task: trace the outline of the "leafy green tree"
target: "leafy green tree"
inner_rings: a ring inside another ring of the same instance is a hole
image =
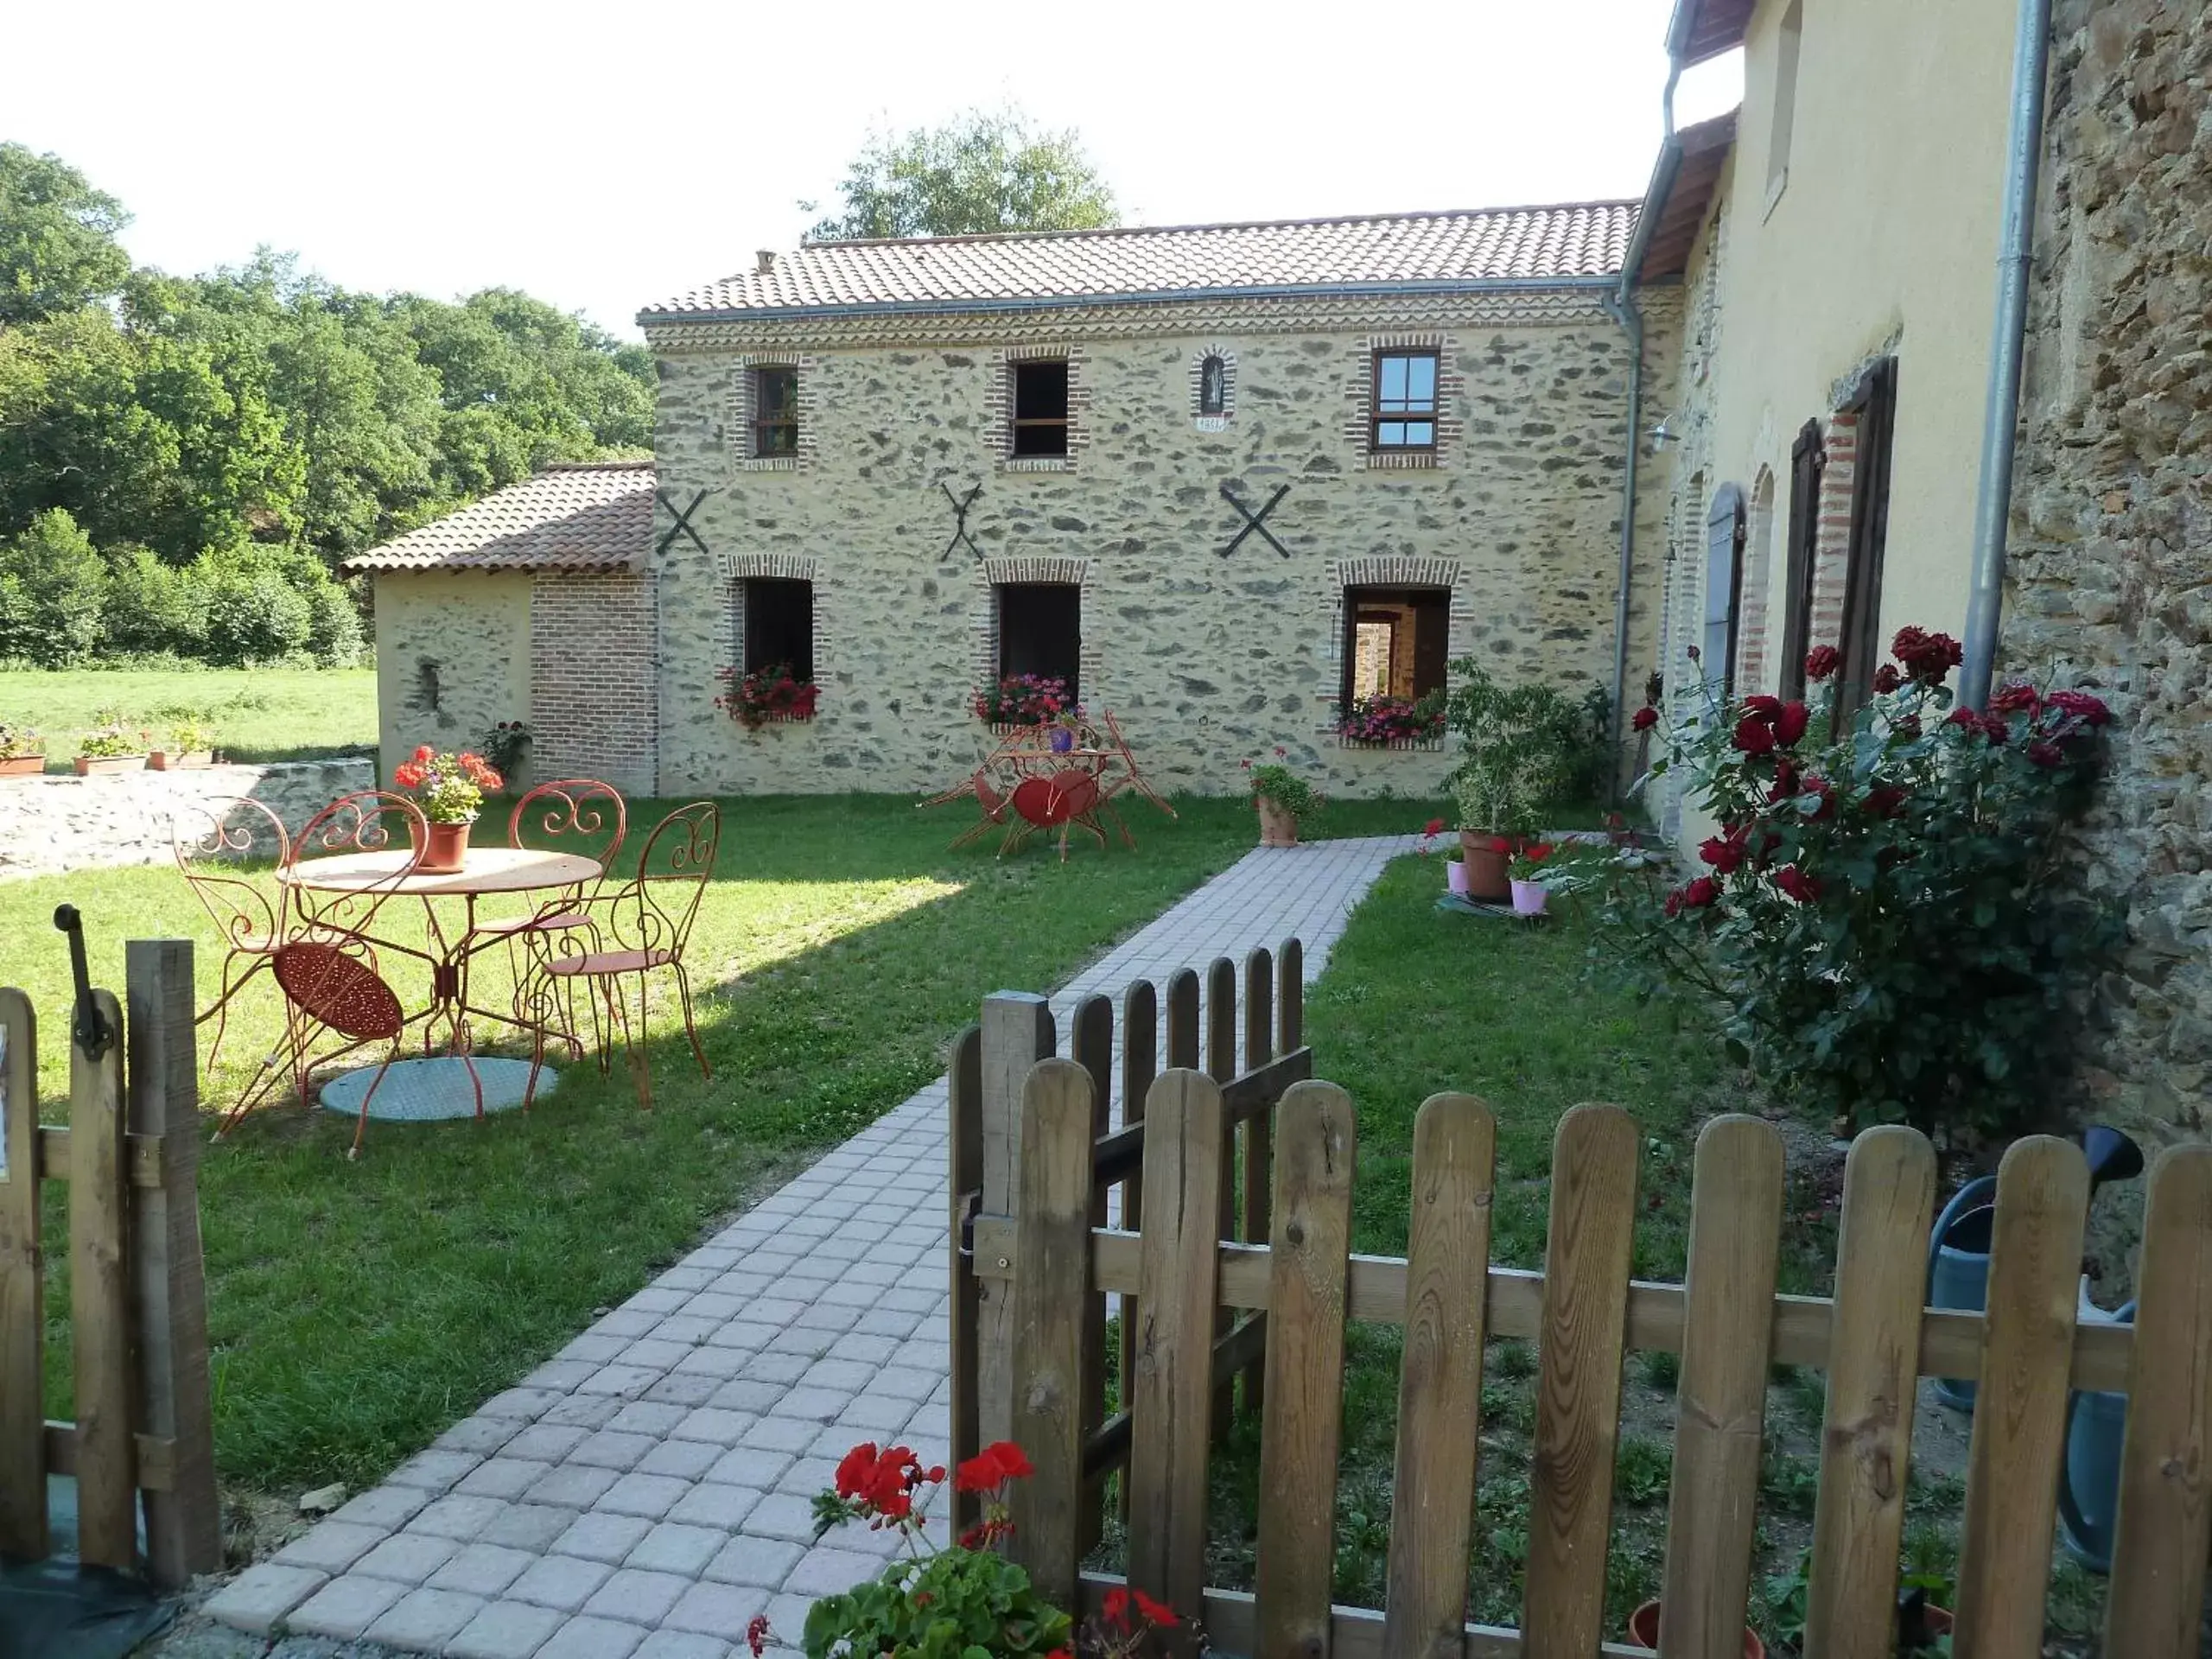
[[[198,565],[181,567],[164,563],[147,548],[110,549],[103,620],[105,645],[111,652],[134,653],[170,652],[188,658],[202,655],[207,643],[210,594],[203,569]]]
[[[940,127],[872,137],[841,185],[842,209],[818,221],[810,234],[824,240],[1101,228],[1119,223],[1114,198],[1072,130],[1055,133],[1034,128],[1019,111],[972,111]],[[817,203],[800,203],[803,211],[816,212]]]
[[[207,554],[202,563],[207,566],[209,593],[207,655],[209,661],[226,665],[243,665],[278,660],[307,649],[315,621],[310,602],[277,559],[268,550],[244,547]]]
[[[42,666],[67,666],[92,656],[100,646],[106,571],[91,540],[67,512],[57,509],[41,514],[0,552],[0,658],[16,658]]]
[[[92,188],[82,175],[54,155],[39,155],[18,143],[0,143],[0,325],[18,324],[73,310],[118,292],[130,270],[129,257],[114,238],[130,219],[117,200]]]

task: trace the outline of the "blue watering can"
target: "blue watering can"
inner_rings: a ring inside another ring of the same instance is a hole
[[[1963,1185],[1938,1216],[1930,1236],[1928,1304],[1932,1307],[1977,1311],[1986,1308],[1989,1260],[1995,1213],[1996,1177],[1982,1176]],[[2132,1179],[2141,1173],[2145,1163],[2140,1147],[2125,1134],[2104,1125],[2092,1125],[2082,1133],[2082,1143],[2090,1179],[2090,1198],[2107,1181]],[[1976,1384],[1970,1379],[1938,1378],[1934,1389],[1940,1402],[1954,1409],[1972,1413]]]
[[[2066,1459],[2059,1489],[2060,1535],[2068,1552],[2095,1573],[2110,1572],[2119,1496],[2120,1462],[2126,1412],[2125,1394],[2078,1390],[2069,1396]],[[2137,1306],[2132,1300],[2113,1313],[2106,1313],[2090,1300],[2087,1277],[2082,1281],[2077,1323],[2132,1324]]]

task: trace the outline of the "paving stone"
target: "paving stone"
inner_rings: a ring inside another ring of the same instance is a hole
[[[592,1328],[594,1332],[612,1335],[631,1337],[645,1334],[655,1327],[660,1317],[649,1311],[624,1306],[605,1315],[596,1321]]]
[[[578,1383],[593,1374],[596,1368],[592,1363],[580,1360],[556,1359],[539,1366],[524,1379],[523,1386],[556,1390],[564,1393],[573,1392]]]
[[[810,1551],[790,1573],[782,1587],[788,1592],[815,1596],[841,1593],[873,1577],[883,1569],[880,1559],[842,1548],[818,1547]]]
[[[542,1553],[575,1522],[579,1511],[566,1507],[524,1503],[508,1504],[481,1534],[480,1541]]]
[[[682,1574],[624,1567],[613,1573],[585,1604],[582,1611],[587,1615],[627,1620],[650,1629],[656,1628],[693,1581]]]
[[[631,1659],[729,1659],[735,1652],[734,1645],[714,1637],[666,1627],[649,1636],[636,1650]],[[695,1586],[694,1590],[717,1589],[722,1586]]]
[[[319,1571],[326,1577],[341,1573],[391,1535],[391,1529],[332,1519],[323,1522],[280,1550],[273,1559],[279,1565]]]
[[[507,1459],[559,1462],[586,1439],[592,1431],[572,1426],[542,1423],[524,1429],[501,1449]]]
[[[689,1481],[697,1479],[723,1454],[724,1447],[707,1441],[670,1440],[659,1442],[639,1465],[636,1472],[674,1477]]]
[[[692,1406],[706,1402],[717,1390],[722,1380],[712,1376],[689,1374],[679,1371],[666,1376],[646,1390],[643,1397],[645,1401]]]
[[[502,1511],[505,1503],[499,1498],[454,1494],[441,1498],[428,1506],[408,1523],[406,1531],[464,1541],[475,1539]]]
[[[566,1615],[561,1611],[518,1601],[504,1600],[489,1603],[448,1645],[446,1651],[453,1659],[531,1659],[549,1637],[564,1623]]]
[[[695,1485],[669,1510],[669,1522],[734,1531],[764,1494],[760,1491],[748,1487],[709,1482]]]
[[[728,1533],[721,1528],[665,1521],[652,1529],[621,1564],[626,1567],[674,1573],[694,1579],[728,1540]]]
[[[580,1608],[614,1570],[613,1563],[566,1554],[545,1555],[520,1576],[506,1591],[506,1598],[572,1613]]]
[[[374,1621],[364,1633],[368,1640],[410,1649],[439,1649],[480,1612],[486,1604],[484,1598],[448,1590],[422,1588],[409,1593]]]
[[[567,1462],[613,1469],[620,1472],[631,1469],[654,1446],[653,1437],[642,1433],[626,1433],[608,1427],[595,1432],[568,1454]]]
[[[595,1429],[607,1424],[626,1403],[626,1400],[609,1394],[590,1394],[579,1396],[573,1395],[548,1408],[541,1420],[546,1424],[579,1427],[587,1430]]]
[[[561,1350],[558,1357],[563,1360],[578,1360],[602,1363],[619,1358],[628,1344],[626,1338],[594,1329],[575,1338]]]
[[[560,1391],[539,1388],[518,1387],[503,1391],[488,1401],[479,1409],[479,1415],[514,1419],[524,1421],[535,1421],[546,1409],[566,1396]]]
[[[665,1437],[689,1414],[691,1408],[646,1399],[626,1402],[610,1421],[609,1427],[626,1432],[645,1433],[658,1437]]]
[[[589,1507],[620,1478],[614,1471],[567,1464],[557,1466],[531,1488],[526,1495],[531,1502],[574,1508]]]
[[[671,1432],[673,1438],[702,1441],[726,1446],[736,1445],[759,1419],[753,1412],[728,1410],[716,1408],[702,1408],[692,1411]]]
[[[592,1506],[597,1511],[631,1515],[658,1520],[690,1487],[688,1482],[671,1477],[632,1472],[622,1477]]]
[[[831,1489],[835,1483],[836,1460],[829,1456],[810,1456],[796,1459],[778,1479],[776,1490],[788,1493],[796,1493],[810,1500],[816,1494]]]
[[[578,1395],[633,1397],[658,1380],[663,1374],[659,1369],[617,1363],[601,1366],[575,1388]]]
[[[617,1564],[623,1560],[652,1529],[650,1521],[634,1516],[594,1511],[582,1516],[556,1541],[558,1553]]]
[[[405,1461],[387,1478],[388,1484],[422,1489],[435,1495],[445,1491],[482,1461],[476,1454],[448,1451],[428,1450]]]
[[[649,1336],[654,1340],[677,1345],[679,1349],[702,1344],[727,1320],[727,1313],[709,1314],[696,1310],[695,1304],[686,1304],[692,1311],[666,1318],[652,1327]]]
[[[518,1497],[554,1466],[550,1461],[494,1455],[458,1482],[453,1491],[459,1495],[510,1499]]]
[[[772,1486],[792,1459],[789,1454],[757,1448],[739,1447],[723,1455],[709,1471],[707,1478],[716,1483],[766,1490]]]
[[[330,1521],[375,1526],[388,1531],[399,1528],[431,1501],[431,1494],[419,1488],[385,1484],[365,1491],[350,1500],[329,1517]]]
[[[719,1582],[694,1583],[669,1611],[662,1622],[668,1630],[721,1637],[734,1634],[741,1638],[751,1620],[765,1611],[772,1592],[766,1586],[747,1586]]]
[[[460,1591],[486,1599],[498,1597],[540,1557],[534,1552],[499,1545],[479,1542],[467,1545],[427,1580],[429,1588]]]
[[[716,1409],[743,1412],[749,1420],[766,1412],[781,1395],[782,1385],[766,1381],[740,1378],[723,1382],[714,1391],[709,1403]]]
[[[539,1650],[535,1659],[629,1659],[648,1632],[637,1624],[596,1617],[571,1618]]]
[[[671,1369],[671,1376],[723,1379],[737,1375],[746,1365],[750,1351],[745,1348],[715,1345],[706,1345],[688,1351]]]
[[[748,1516],[745,1524],[748,1534],[766,1537],[810,1542],[816,1531],[810,1500],[801,1496],[773,1492],[763,1499]]]
[[[741,1444],[743,1447],[794,1453],[807,1448],[820,1426],[820,1422],[777,1417],[759,1419],[743,1435]]]
[[[402,1533],[391,1538],[371,1551],[357,1562],[349,1576],[363,1576],[396,1581],[410,1586],[420,1586],[456,1554],[459,1547],[454,1539],[420,1533]]]
[[[862,1432],[870,1431],[893,1433],[902,1429],[919,1408],[914,1402],[887,1395],[862,1395],[850,1403],[838,1419],[838,1425]]]
[[[359,1637],[383,1613],[409,1592],[408,1585],[351,1573],[328,1582],[283,1620],[284,1628],[291,1633],[329,1637],[349,1641]]]
[[[266,1635],[285,1616],[321,1588],[330,1580],[327,1573],[310,1567],[283,1565],[272,1560],[252,1566],[211,1597],[203,1606],[206,1613],[227,1625],[257,1635]]]
[[[747,1535],[734,1538],[704,1569],[704,1576],[712,1580],[768,1589],[778,1588],[806,1552],[800,1543],[788,1540]]]

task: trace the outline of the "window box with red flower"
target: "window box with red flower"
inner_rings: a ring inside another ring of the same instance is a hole
[[[812,681],[798,679],[788,664],[774,664],[747,672],[727,666],[716,676],[727,689],[714,702],[748,733],[756,734],[771,724],[810,721],[815,717],[821,689]]]
[[[1056,722],[1068,717],[1081,719],[1084,707],[1071,698],[1065,679],[1027,674],[1005,677],[974,694],[970,706],[976,717],[1001,734]]]
[[[1381,694],[1357,699],[1341,709],[1336,734],[1341,747],[1393,750],[1439,751],[1444,747],[1446,693],[1440,690],[1418,700]]]

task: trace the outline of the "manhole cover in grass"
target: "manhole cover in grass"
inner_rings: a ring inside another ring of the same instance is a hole
[[[531,1067],[529,1062],[512,1058],[440,1057],[401,1059],[387,1068],[370,1102],[368,1116],[373,1121],[431,1122],[474,1116],[477,1109],[477,1087],[480,1084],[482,1109],[487,1114],[520,1106]],[[349,1116],[359,1116],[363,1098],[378,1076],[374,1066],[345,1072],[321,1085],[318,1097],[324,1109]],[[553,1093],[557,1076],[550,1065],[540,1069],[536,1094],[541,1099]]]

